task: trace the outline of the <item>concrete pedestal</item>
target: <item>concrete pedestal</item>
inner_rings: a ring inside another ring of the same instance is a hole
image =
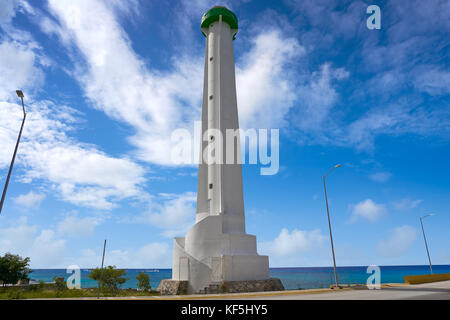
[[[256,280],[234,281],[212,282],[208,286],[197,292],[194,293],[198,294],[208,294],[229,293],[252,292],[277,291],[283,291],[284,287],[279,278],[271,278],[264,280]],[[163,295],[184,295],[188,293],[188,281],[182,281],[167,279],[161,281],[160,285],[158,287],[158,291]]]
[[[172,280],[189,281],[188,290],[190,294],[201,292],[211,284],[241,281],[257,281],[269,280],[269,263],[268,256],[258,255],[256,245],[256,236],[243,233],[224,233],[224,221],[228,217],[221,215],[205,217],[196,223],[189,231],[185,237],[176,237],[174,243]]]

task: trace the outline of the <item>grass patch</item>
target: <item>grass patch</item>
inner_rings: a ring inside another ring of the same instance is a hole
[[[67,288],[62,290],[54,284],[41,284],[31,285],[23,287],[0,287],[0,299],[27,299],[50,298],[72,298],[93,297],[97,297],[98,289],[96,288],[68,289]],[[118,296],[116,297],[133,296],[141,296],[160,295],[158,291],[152,290],[146,291],[134,289],[119,289],[114,291],[102,290],[99,297],[111,297]]]

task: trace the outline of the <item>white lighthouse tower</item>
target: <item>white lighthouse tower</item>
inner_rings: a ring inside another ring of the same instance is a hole
[[[163,294],[231,292],[275,290],[284,290],[279,279],[270,279],[268,256],[262,256],[257,253],[256,237],[245,233],[245,219],[243,197],[242,172],[240,161],[239,129],[236,93],[233,41],[238,30],[238,20],[234,13],[224,7],[215,6],[203,15],[201,23],[201,30],[206,39],[202,116],[202,133],[198,182],[196,222],[184,237],[174,238],[172,279],[163,281],[159,288]],[[231,128],[236,134],[229,138],[225,132]]]

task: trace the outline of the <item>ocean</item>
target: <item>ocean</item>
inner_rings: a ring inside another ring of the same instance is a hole
[[[297,267],[295,268],[270,268],[270,276],[281,280],[286,289],[301,289],[324,288],[328,287],[334,283],[334,275],[332,267]],[[380,266],[381,276],[381,283],[404,283],[404,276],[408,275],[429,274],[430,270],[428,265],[411,265],[407,266]],[[140,271],[148,274],[150,278],[150,284],[153,289],[157,288],[161,280],[171,278],[171,269],[126,269],[126,276],[127,280],[122,286],[122,288],[137,288],[137,282],[136,277]],[[353,267],[337,267],[339,284],[366,284],[367,278],[371,275],[366,272],[367,266],[357,266]],[[52,282],[55,276],[66,278],[71,275],[67,273],[65,269],[33,269],[33,272],[28,276],[32,279],[37,281]],[[90,269],[81,269],[81,288],[97,287],[97,282],[89,278]],[[434,273],[450,273],[450,265],[437,265],[433,267]]]

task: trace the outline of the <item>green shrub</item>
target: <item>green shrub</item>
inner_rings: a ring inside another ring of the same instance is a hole
[[[145,291],[149,291],[151,290],[150,279],[149,275],[145,273],[141,272],[139,272],[138,276],[136,276],[137,281],[138,279],[138,283],[137,285],[139,289]]]
[[[0,281],[3,285],[8,284],[17,284],[21,280],[28,280],[28,273],[32,272],[29,266],[30,258],[23,258],[18,255],[14,255],[10,253],[6,253],[4,256],[0,257]]]
[[[7,295],[7,299],[22,299],[24,297],[23,294],[22,290],[12,290],[8,291]]]
[[[68,289],[67,286],[66,281],[65,283],[64,277],[54,277],[56,292],[57,292],[57,296],[60,296],[62,292],[63,292]]]
[[[37,285],[38,289],[39,290],[43,290],[45,286],[45,282],[43,280],[39,280]]]
[[[25,288],[29,291],[32,292],[36,292],[41,290],[42,289],[39,284],[32,284],[27,287]]]
[[[99,284],[101,281],[101,290],[112,294],[116,294],[120,288],[122,284],[126,282],[127,279],[123,277],[126,273],[126,271],[122,269],[118,269],[114,266],[108,266],[102,270],[99,268],[93,269],[91,273],[89,274],[89,278],[96,280]]]

